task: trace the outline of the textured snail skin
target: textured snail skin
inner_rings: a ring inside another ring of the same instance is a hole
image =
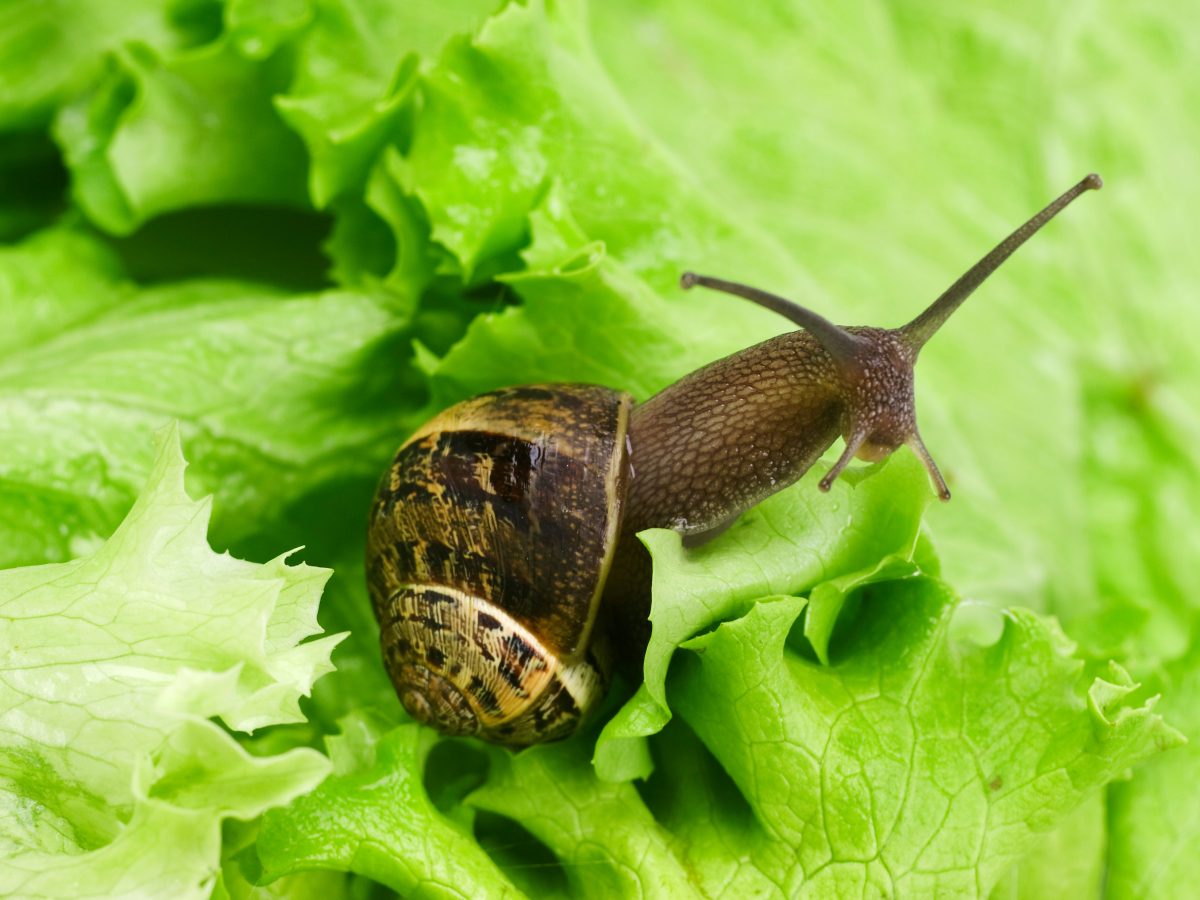
[[[668,527],[692,536],[716,529],[760,500],[794,482],[815,463],[838,435],[842,409],[841,384],[828,356],[808,332],[796,331],[776,337],[695,371],[635,408],[630,429],[631,455],[635,474],[628,499],[627,526],[634,532],[652,527]]]
[[[402,701],[412,716],[452,734],[474,734],[491,741],[519,745],[566,736],[603,689],[607,667],[603,642],[591,640],[601,594],[616,545],[628,468],[625,437],[632,399],[620,392],[587,384],[516,387],[488,393],[454,406],[427,423],[401,447],[379,487],[371,513],[367,553],[368,587],[381,629],[385,663]]]
[[[844,331],[864,340],[866,348],[861,357],[843,365],[835,362],[808,331],[797,331],[778,336],[697,370],[635,408],[630,425],[631,458],[635,475],[630,486],[625,523],[629,531],[665,526],[693,538],[721,530],[741,513],[802,477],[840,435],[865,434],[860,457],[882,458],[909,439],[916,430],[912,367],[915,356],[894,330],[852,326]]]

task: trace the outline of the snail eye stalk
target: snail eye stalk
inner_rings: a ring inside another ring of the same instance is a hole
[[[916,354],[966,299],[1016,250],[1085,191],[1101,189],[1103,182],[1099,175],[1092,173],[1082,179],[1013,232],[958,279],[921,314],[899,330]]]

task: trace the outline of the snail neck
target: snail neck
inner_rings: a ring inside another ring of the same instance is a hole
[[[837,370],[829,356],[809,333],[796,331],[773,338],[697,370],[633,409],[629,432],[632,469],[622,531],[630,535],[647,528],[669,528],[694,537],[722,530],[743,511],[799,479],[841,432],[842,404]]]
[[[743,511],[797,480],[832,443],[843,426],[839,379],[833,360],[806,331],[787,333],[713,363],[689,375],[633,409],[629,429],[630,466],[620,535],[604,594],[605,626],[631,659],[640,659],[648,638],[652,569],[650,556],[635,534],[649,528],[667,528],[682,532],[686,543],[698,543],[722,531]]]

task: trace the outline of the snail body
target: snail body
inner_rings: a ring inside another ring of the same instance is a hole
[[[651,560],[634,536],[645,528],[674,528],[690,546],[721,532],[748,508],[799,479],[841,435],[846,448],[818,486],[825,491],[854,457],[878,461],[906,443],[922,458],[943,501],[950,491],[916,430],[913,367],[923,345],[973,290],[1022,243],[1081,193],[1102,186],[1099,177],[1090,174],[1005,239],[916,318],[901,328],[839,327],[800,305],[745,285],[687,273],[680,279],[684,289],[699,285],[732,293],[773,309],[801,327],[698,369],[640,405],[623,392],[596,385],[535,385],[495,390],[450,407],[420,428],[401,446],[375,497],[368,532],[367,579],[389,674],[408,713],[440,730],[516,746],[567,737],[603,693],[610,668],[614,632],[637,647],[646,639]]]

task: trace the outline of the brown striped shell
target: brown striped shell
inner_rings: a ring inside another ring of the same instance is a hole
[[[599,602],[619,532],[628,464],[626,441],[631,397],[611,389],[587,385],[537,385],[492,391],[451,407],[420,428],[400,449],[375,496],[368,533],[367,574],[389,674],[408,713],[448,734],[472,734],[497,743],[520,745],[566,737],[603,692],[607,663],[591,642]]]

